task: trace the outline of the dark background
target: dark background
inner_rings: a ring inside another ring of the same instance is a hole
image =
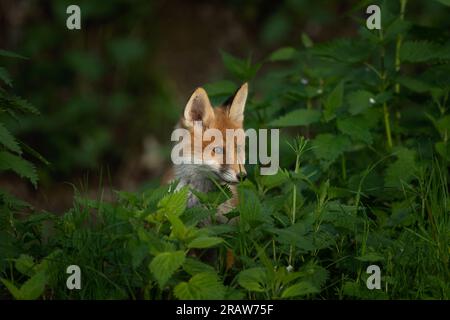
[[[3,62],[12,75],[15,93],[27,99],[41,111],[41,115],[27,118],[20,122],[11,122],[7,124],[14,134],[37,150],[51,163],[47,166],[39,163],[39,186],[36,190],[30,183],[11,174],[1,173],[0,186],[38,207],[60,213],[71,205],[74,188],[87,193],[97,193],[99,185],[107,189],[135,190],[144,184],[158,184],[161,176],[169,165],[170,133],[192,91],[198,86],[227,78],[221,55],[221,50],[238,57],[251,57],[252,61],[261,61],[275,49],[286,45],[295,46],[300,45],[302,32],[315,41],[356,35],[359,23],[354,17],[365,18],[364,10],[370,2],[346,1],[308,1],[298,0],[276,1],[255,0],[251,1],[147,1],[30,1],[0,0],[0,47],[27,56],[28,60],[7,60]],[[440,3],[432,1],[409,1],[407,16],[424,25],[449,23]],[[66,27],[66,7],[74,3],[81,7],[82,29],[70,31]],[[264,67],[258,72],[262,74],[267,71]],[[255,84],[250,83],[251,92]]]

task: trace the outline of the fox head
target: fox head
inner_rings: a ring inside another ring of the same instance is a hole
[[[206,92],[203,88],[197,88],[188,101],[186,105],[179,125],[190,132],[190,155],[197,159],[202,158],[201,163],[191,165],[187,171],[192,174],[211,174],[226,184],[234,184],[246,178],[246,171],[244,166],[245,158],[245,137],[243,129],[244,113],[245,106],[248,93],[248,86],[246,82],[238,89],[236,93],[223,104],[216,107],[212,106]],[[196,133],[201,133],[201,141],[195,142]],[[210,135],[211,132],[221,133],[219,135]]]

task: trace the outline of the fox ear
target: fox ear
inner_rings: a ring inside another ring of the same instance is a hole
[[[184,115],[185,125],[189,127],[193,126],[195,121],[202,121],[204,126],[208,126],[214,118],[214,112],[206,92],[203,88],[197,88],[192,95],[187,103],[184,111]]]
[[[229,116],[233,121],[242,122],[243,122],[244,118],[244,111],[248,93],[248,84],[244,83],[239,89],[236,93],[231,104],[231,106],[229,110]]]

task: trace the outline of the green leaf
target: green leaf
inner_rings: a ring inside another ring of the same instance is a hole
[[[406,41],[402,46],[400,52],[400,58],[402,61],[416,63],[420,62],[424,62],[436,59],[442,59],[446,60],[450,59],[450,46],[442,46],[438,44],[425,40],[419,41]]]
[[[257,268],[252,268],[241,271],[237,276],[237,280],[240,286],[241,286],[249,291],[262,292],[266,291],[267,283],[267,276],[265,268],[255,267]]]
[[[258,197],[254,191],[243,187],[238,187],[239,200],[238,209],[240,213],[240,227],[247,231],[250,230],[251,227],[260,222],[262,222],[261,209],[261,203]]]
[[[204,87],[207,92],[209,97],[222,96],[231,96],[236,90],[237,86],[231,81],[225,80],[221,80],[223,81],[219,81],[212,83],[206,84]]]
[[[301,38],[302,42],[305,47],[306,48],[310,48],[314,46],[314,44],[310,37],[305,33],[302,33]]]
[[[174,289],[174,294],[178,299],[183,300],[218,300],[223,299],[226,291],[226,289],[216,274],[209,272],[205,272],[194,275],[188,282],[182,282],[177,285]]]
[[[23,152],[15,139],[2,123],[0,123],[0,143],[4,145],[5,147],[14,152],[20,154]]]
[[[188,186],[186,186],[175,192],[170,193],[164,196],[158,203],[158,208],[166,214],[169,215],[179,216],[185,211],[189,192]]]
[[[5,50],[1,49],[0,50],[0,56],[8,57],[12,58],[29,59],[23,56],[10,51]]]
[[[225,240],[221,239],[223,238],[217,237],[199,236],[201,237],[196,238],[193,240],[188,244],[188,248],[207,248],[215,246],[223,242]]]
[[[4,68],[0,67],[0,80],[1,80],[6,84],[11,87],[12,87],[12,81],[10,76],[8,72]]]
[[[45,286],[47,282],[47,277],[45,272],[38,272],[24,283],[21,287],[20,290],[20,299],[23,300],[34,300],[40,297],[43,293],[45,289]]]
[[[309,294],[313,294],[321,291],[311,283],[306,281],[302,281],[289,287],[284,290],[281,297],[284,298],[290,298],[302,296]]]
[[[286,228],[279,229],[275,229],[272,231],[278,235],[277,240],[279,243],[284,244],[292,245],[305,251],[310,251],[315,249],[311,238],[309,235],[311,230],[303,223],[297,223]]]
[[[412,23],[403,19],[399,17],[396,19],[391,23],[389,25],[386,29],[384,37],[384,42],[394,40],[398,39],[397,38],[397,36],[402,35],[408,32],[412,25]]]
[[[12,97],[12,98],[8,100],[10,101],[12,105],[21,111],[25,113],[33,114],[35,115],[39,115],[40,113],[38,109],[37,109],[30,103],[26,100],[18,97]]]
[[[397,79],[398,83],[410,90],[414,92],[423,93],[424,93],[428,92],[432,90],[432,86],[429,84],[417,78],[402,76],[398,78]]]
[[[13,283],[6,279],[0,278],[0,280],[8,290],[13,297],[18,300],[21,299],[21,292]]]
[[[449,142],[445,142],[441,141],[436,143],[435,144],[435,149],[438,154],[448,161],[450,161],[450,144]]]
[[[34,274],[34,272],[33,268],[35,264],[33,257],[29,256],[30,255],[21,254],[17,260],[15,262],[15,266],[17,270],[21,273],[30,277]]]
[[[305,126],[319,121],[322,113],[318,110],[312,109],[297,109],[299,110],[292,111],[269,123],[269,126],[274,127],[280,127],[301,126]]]
[[[214,273],[215,269],[211,266],[198,260],[191,258],[187,257],[183,265],[183,269],[192,276],[199,273],[207,272]]]
[[[181,251],[169,252],[164,252],[159,254],[155,256],[149,266],[150,270],[153,274],[158,282],[161,288],[162,289],[166,283],[177,269],[182,266],[185,260],[185,256],[184,252],[180,250]]]
[[[351,92],[347,97],[347,98],[349,105],[349,113],[353,115],[359,114],[363,112],[367,109],[369,108],[376,103],[375,98],[373,94],[365,90],[357,90],[359,91]]]
[[[312,53],[321,56],[329,58],[341,62],[354,63],[366,60],[370,53],[372,48],[372,44],[357,40],[345,39],[337,39],[330,42],[316,45],[310,49]]]
[[[227,70],[232,74],[238,78],[243,81],[247,81],[254,77],[254,76],[261,66],[261,64],[252,65],[250,59],[244,60],[239,59],[224,51],[221,51],[222,60]]]
[[[319,134],[312,142],[312,149],[317,158],[328,162],[332,162],[335,160],[350,147],[351,143],[347,137],[339,135],[338,136],[326,133],[328,134]]]
[[[171,214],[167,214],[167,218],[171,224],[172,229],[172,233],[176,236],[175,237],[181,240],[184,240],[188,233],[188,229],[177,215]]]
[[[324,118],[327,122],[335,118],[337,109],[341,107],[343,102],[344,87],[343,82],[340,82],[327,97],[324,103]]]
[[[417,168],[415,161],[415,152],[406,148],[402,147],[398,147],[395,151],[395,153],[397,160],[389,165],[386,169],[385,174],[385,187],[401,187],[403,182],[410,182],[413,178]]]
[[[352,118],[338,119],[337,122],[337,126],[340,131],[345,134],[351,137],[355,141],[362,141],[368,144],[372,144],[372,136],[369,129],[368,124],[365,118],[361,116],[350,117]]]
[[[290,47],[283,47],[273,52],[269,57],[269,61],[275,62],[276,61],[283,61],[290,60],[294,57],[297,52],[294,48]]]
[[[0,152],[0,170],[11,170],[18,174],[19,176],[24,178],[28,178],[35,187],[36,187],[38,179],[35,168],[31,163],[17,156],[5,151]]]

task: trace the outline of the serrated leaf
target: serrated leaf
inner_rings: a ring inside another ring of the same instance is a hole
[[[247,81],[254,77],[254,76],[261,66],[261,64],[252,65],[249,59],[245,60],[239,59],[224,51],[221,51],[222,60],[227,70],[235,76],[241,80]]]
[[[15,262],[15,266],[17,270],[21,273],[30,277],[34,274],[33,268],[35,264],[33,257],[29,256],[30,255],[21,254],[17,260]]]
[[[38,109],[37,109],[30,103],[26,100],[18,97],[13,97],[7,100],[15,107],[21,111],[25,113],[31,113],[29,114],[39,115],[40,113]]]
[[[166,283],[171,277],[176,270],[181,267],[185,260],[185,256],[184,252],[180,250],[181,251],[168,252],[164,252],[159,254],[155,256],[149,266],[150,270],[155,277],[159,284],[161,289],[163,288]]]
[[[421,40],[419,41],[406,41],[402,46],[400,52],[400,59],[403,61],[415,63],[429,61],[435,59],[450,59],[450,50],[448,46],[442,46],[438,44],[425,40]]]
[[[217,237],[199,236],[201,237],[196,238],[193,240],[188,244],[188,248],[207,248],[215,246],[223,242],[225,240],[221,239],[223,238]]]
[[[371,44],[360,41],[348,39],[337,39],[330,42],[322,44],[316,45],[312,49],[311,47],[311,52],[314,54],[325,57],[330,58],[337,61],[351,63],[355,63],[361,61],[366,60],[369,55],[371,51]]]
[[[348,149],[351,144],[348,138],[340,135],[338,136],[330,134],[319,134],[312,142],[312,149],[317,158],[325,161],[332,162]]]
[[[415,152],[404,147],[400,147],[395,150],[395,154],[397,158],[397,160],[389,165],[386,169],[385,174],[385,187],[401,187],[403,182],[407,182],[411,181],[417,168],[415,161]]]
[[[387,41],[396,39],[398,35],[401,35],[406,33],[411,27],[412,23],[403,19],[399,17],[391,23],[386,29],[386,31],[384,37],[384,41]]]
[[[349,104],[349,113],[353,115],[359,114],[363,112],[369,108],[376,103],[376,101],[374,95],[368,91],[364,90],[357,90],[359,91],[352,92],[347,96],[347,100]]]
[[[368,124],[364,117],[358,116],[342,119],[337,119],[337,126],[340,131],[345,134],[351,137],[355,141],[362,141],[368,144],[372,144],[372,136],[369,129]]]
[[[344,86],[342,82],[340,82],[327,97],[324,103],[324,118],[327,122],[335,118],[337,109],[341,107],[343,102]]]
[[[0,152],[0,170],[11,170],[18,174],[21,177],[29,179],[34,186],[36,186],[38,179],[35,168],[31,163],[15,155],[5,151]]]
[[[183,300],[218,300],[223,299],[225,294],[226,290],[225,286],[221,283],[217,275],[213,273],[209,272],[204,272],[195,275],[187,282],[182,282],[177,285],[174,289],[174,294],[178,299]]]
[[[208,272],[214,273],[215,271],[213,267],[205,263],[195,259],[187,257],[183,265],[183,269],[192,276],[199,273]]]
[[[312,109],[297,109],[299,110],[292,111],[269,123],[269,126],[274,127],[278,127],[303,126],[309,125],[319,121],[322,113],[318,110]]]
[[[169,215],[180,216],[184,212],[186,208],[189,191],[188,187],[184,187],[179,190],[168,194],[163,197],[158,203],[158,208],[166,214]]]
[[[294,57],[297,52],[294,48],[290,47],[283,47],[273,52],[269,57],[269,61],[275,62],[276,61],[283,61],[290,60]]]
[[[187,235],[189,230],[188,229],[177,215],[173,214],[169,214],[168,213],[167,218],[171,224],[171,226],[172,232],[175,237],[179,239],[184,240]]]
[[[2,123],[0,123],[0,143],[10,150],[18,154],[22,154],[22,151],[16,140],[12,135]]]
[[[261,204],[256,193],[252,190],[240,187],[238,190],[239,197],[239,201],[238,208],[240,215],[240,225],[244,230],[248,231],[253,226],[257,223],[261,222]]]
[[[241,286],[249,291],[260,292],[265,292],[267,285],[267,274],[265,268],[255,267],[257,268],[252,268],[241,271],[237,276],[237,280],[240,286]]]
[[[290,298],[302,296],[309,294],[312,294],[320,292],[320,290],[312,284],[306,281],[302,281],[289,287],[284,290],[281,297],[284,298]]]

